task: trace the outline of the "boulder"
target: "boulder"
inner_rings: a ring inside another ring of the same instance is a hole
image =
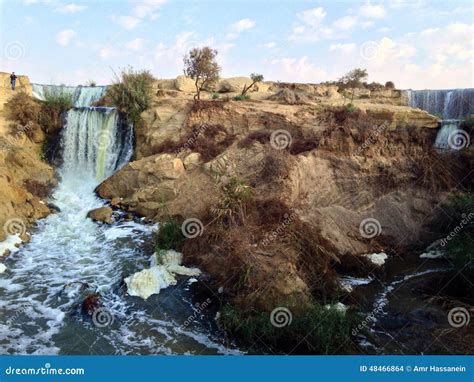
[[[252,82],[251,78],[245,77],[233,77],[231,78],[225,79],[219,82],[218,86],[217,87],[219,93],[227,93],[242,92],[244,86],[249,86]]]
[[[185,170],[191,170],[195,168],[200,166],[203,162],[199,153],[192,153],[185,157],[183,162]]]
[[[268,100],[275,101],[279,103],[287,104],[290,105],[303,104],[307,102],[308,102],[308,98],[303,94],[296,92],[286,88],[284,88],[277,93],[269,97],[268,96]]]
[[[182,92],[195,92],[196,90],[195,84],[193,80],[189,77],[182,75],[181,75],[176,78],[175,83],[175,88],[178,90]]]
[[[87,215],[87,217],[92,219],[94,221],[103,222],[108,224],[112,224],[113,222],[113,216],[112,218],[113,210],[109,207],[101,207],[90,211]]]

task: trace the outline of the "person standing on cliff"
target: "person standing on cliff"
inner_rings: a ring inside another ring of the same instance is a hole
[[[12,90],[15,90],[16,85],[16,81],[17,77],[15,74],[15,72],[12,72],[11,76],[10,74],[10,78],[11,86]]]

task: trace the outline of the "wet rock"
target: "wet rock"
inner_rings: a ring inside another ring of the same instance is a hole
[[[86,215],[94,221],[103,222],[108,224],[112,224],[114,220],[113,221],[112,213],[113,215],[113,210],[109,207],[102,207],[89,211],[90,212]]]
[[[47,203],[47,207],[52,211],[57,212],[61,212],[60,208],[55,205],[56,204],[51,203]]]
[[[0,274],[3,274],[7,269],[7,268],[4,264],[0,263]]]
[[[85,314],[91,316],[95,310],[99,309],[101,305],[100,301],[101,297],[100,294],[96,293],[92,293],[88,295],[87,295],[85,299],[83,300],[82,305],[82,310],[83,314]]]

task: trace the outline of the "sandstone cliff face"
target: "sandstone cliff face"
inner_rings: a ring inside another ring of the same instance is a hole
[[[252,189],[252,203],[242,215],[247,222],[229,226],[225,233],[213,232],[206,243],[197,241],[185,248],[185,262],[192,263],[207,272],[222,286],[237,283],[243,271],[250,272],[250,285],[272,285],[271,291],[259,294],[257,305],[263,306],[274,298],[297,295],[306,296],[319,287],[314,282],[315,274],[330,274],[336,268],[344,270],[346,256],[356,256],[383,250],[401,253],[424,243],[423,232],[435,208],[459,179],[455,168],[451,169],[439,180],[434,173],[442,159],[433,155],[431,148],[435,138],[438,119],[427,113],[402,106],[356,102],[361,111],[349,116],[339,106],[343,102],[331,92],[331,88],[319,89],[321,95],[314,96],[314,88],[290,90],[306,92],[307,102],[295,105],[268,100],[270,94],[256,92],[248,102],[203,101],[198,106],[190,100],[191,94],[170,97],[159,92],[151,108],[142,114],[143,122],[136,131],[136,161],[129,164],[98,187],[98,194],[105,199],[120,198],[121,207],[157,221],[171,215],[182,221],[191,218],[201,219],[206,230],[212,230],[214,211],[221,211],[229,183],[238,178]],[[310,235],[317,248],[307,257],[286,241],[288,232],[295,224]],[[266,217],[264,212],[281,204],[286,211],[277,216]],[[291,144],[280,149],[286,138]],[[253,295],[249,286],[246,296]],[[358,262],[367,265],[360,256]]]
[[[14,93],[9,86],[9,73],[0,73],[0,169],[0,228],[0,241],[4,241],[7,235],[19,233],[26,239],[25,233],[37,220],[46,216],[50,213],[46,200],[51,189],[56,184],[53,168],[41,160],[41,145],[34,143],[23,134],[10,133],[9,122],[5,119],[3,105],[17,92],[24,91],[31,96],[31,85],[27,76],[18,76],[17,87]]]

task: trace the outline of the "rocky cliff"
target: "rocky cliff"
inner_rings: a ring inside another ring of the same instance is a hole
[[[15,129],[7,118],[4,106],[16,93],[23,92],[31,96],[31,85],[27,76],[18,76],[16,91],[12,91],[9,85],[9,73],[0,73],[0,188],[0,227],[0,242],[10,235],[19,233],[25,241],[28,237],[25,233],[37,220],[46,216],[50,213],[46,200],[55,183],[54,170],[41,159],[41,143],[34,143],[25,132]]]
[[[251,93],[251,101],[235,101],[231,98],[194,103],[189,88],[182,83],[162,80],[157,83],[152,107],[142,114],[142,123],[136,127],[136,159],[99,186],[97,191],[101,197],[114,200],[114,204],[157,221],[172,216],[183,222],[192,219],[198,222],[199,234],[184,243],[185,262],[199,266],[214,278],[216,286],[226,289],[236,303],[254,304],[261,307],[290,296],[306,297],[337,290],[337,274],[368,272],[369,268],[379,266],[368,261],[367,254],[383,251],[396,256],[426,243],[425,230],[439,203],[464,180],[465,169],[459,156],[442,156],[432,150],[438,119],[422,111],[399,105],[400,94],[393,90],[372,99],[363,98],[354,100],[355,109],[343,106],[344,102],[332,87],[297,84],[268,84]],[[216,89],[239,89],[236,81]],[[381,103],[376,99],[385,97],[399,101]]]

